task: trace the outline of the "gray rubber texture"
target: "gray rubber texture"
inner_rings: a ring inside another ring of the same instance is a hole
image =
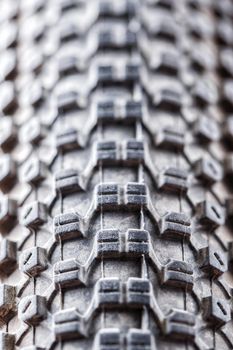
[[[2,0],[0,6],[0,113],[0,191],[0,277],[0,349],[54,350],[220,350],[233,349],[232,314],[232,266],[233,256],[232,233],[233,202],[232,198],[233,152],[233,2],[229,0],[116,0],[54,0],[18,1]]]

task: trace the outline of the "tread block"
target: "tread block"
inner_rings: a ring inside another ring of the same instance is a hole
[[[97,150],[97,159],[98,163],[103,164],[110,164],[116,162],[117,159],[119,158],[117,144],[115,141],[100,141],[102,142],[97,142],[96,148]]]
[[[1,331],[0,334],[0,348],[4,350],[14,350],[15,348],[15,335],[13,334],[8,333]]]
[[[127,82],[134,82],[138,80],[139,80],[140,72],[140,66],[138,64],[134,64],[130,63],[131,64],[126,64],[125,70],[125,74]]]
[[[232,34],[233,36],[233,31],[232,26],[230,21],[222,20],[218,22],[218,25],[216,29],[216,33],[217,39],[221,44],[231,47],[233,43]]]
[[[5,196],[0,199],[0,227],[3,228],[11,227],[15,222],[17,215],[17,203],[16,201]]]
[[[233,216],[233,198],[228,198],[226,201],[226,215],[228,220],[231,220]]]
[[[58,149],[64,151],[68,151],[79,147],[81,145],[79,144],[78,131],[75,129],[70,129],[60,132],[56,137],[56,145]]]
[[[16,311],[16,291],[14,286],[12,286],[4,284],[0,284],[0,323],[1,325],[5,324],[15,315]]]
[[[160,39],[168,41],[172,43],[175,43],[177,39],[177,31],[175,26],[173,22],[162,16],[161,21],[160,20],[157,24],[152,30],[150,33],[150,36]]]
[[[118,328],[104,328],[99,331],[97,335],[97,350],[118,350],[122,349],[124,342],[126,345],[126,350],[152,350],[151,343],[151,335],[150,331],[133,328],[130,328],[126,334],[123,334],[122,330]]]
[[[119,185],[115,183],[104,183],[97,185],[96,190],[97,197],[96,200],[96,204],[98,208],[111,209],[118,206],[120,203]]]
[[[207,143],[218,140],[220,136],[220,132],[218,124],[214,120],[209,117],[205,116],[202,116],[196,120],[198,121],[196,122],[194,127],[194,131],[196,135],[200,140],[202,142]]]
[[[66,23],[61,27],[60,32],[60,42],[61,44],[66,43],[72,40],[78,39],[79,35],[77,26],[71,23]]]
[[[42,296],[36,295],[30,295],[21,299],[18,306],[18,313],[19,319],[32,326],[38,325],[42,320],[46,318],[47,314],[47,311],[46,298]]]
[[[75,9],[80,7],[83,3],[83,1],[81,0],[60,0],[59,3],[60,9],[62,13],[64,13],[71,10],[75,10]]]
[[[206,39],[213,35],[211,24],[207,22],[205,17],[204,19],[200,13],[196,13],[198,14],[194,17],[192,17],[192,21],[190,21],[189,28],[188,28],[190,32],[191,35],[198,39]],[[192,0],[192,7],[200,8],[201,4],[201,2],[196,0],[196,4],[194,4],[194,0]]]
[[[16,23],[13,21],[9,21],[9,24],[5,24],[2,29],[3,29],[2,35],[3,41],[1,48],[4,50],[7,49],[11,48],[15,48],[17,43],[17,39],[18,33]],[[4,13],[6,14],[6,17],[4,16],[5,19],[14,19],[17,14],[18,10],[17,5],[14,8],[13,12],[12,12],[8,10],[8,14]]]
[[[66,11],[69,10],[73,10],[75,8],[82,8],[85,4],[85,0],[60,0],[60,2],[62,5],[61,10]]]
[[[174,168],[170,167],[159,175],[158,182],[158,187],[162,190],[174,192],[186,192],[188,189],[188,175],[187,171],[176,168]]]
[[[163,283],[169,285],[179,288],[183,288],[187,289],[192,290],[194,281],[193,274],[193,270],[191,265],[183,261],[174,260],[170,260],[163,269]]]
[[[34,81],[30,88],[30,90],[26,92],[27,100],[26,98],[27,103],[36,109],[37,108],[39,108],[45,98],[44,94],[44,90],[40,82],[38,81]]]
[[[98,334],[98,350],[117,350],[121,348],[122,346],[122,338],[120,333],[120,329],[114,328],[105,328],[101,330],[100,330]]]
[[[101,0],[99,4],[99,16],[102,17],[115,17],[113,18],[122,17],[131,17],[135,12],[135,5],[133,1],[127,0],[125,1],[123,5],[119,6],[118,6],[114,3],[104,0]]]
[[[80,322],[78,321],[74,321],[72,322],[65,322],[61,324],[55,324],[54,329],[55,336],[57,340],[66,340],[76,338],[78,338],[82,336]]]
[[[104,121],[112,121],[114,120],[116,116],[115,115],[115,105],[114,100],[110,100],[106,101],[102,101],[97,103],[97,115],[99,120]]]
[[[147,2],[149,5],[156,6],[156,8],[161,8],[171,11],[174,9],[174,4],[168,0],[147,0]]]
[[[179,68],[178,55],[174,53],[168,51],[164,51],[164,52],[159,53],[156,58],[156,60],[153,59],[151,64],[150,67],[157,72],[163,74],[171,76],[177,76],[179,71]]]
[[[69,169],[67,170],[62,170],[56,173],[55,178],[55,186],[57,191],[59,191],[63,194],[67,194],[72,192],[76,192],[83,191],[84,187],[83,181],[77,170]]]
[[[12,120],[6,117],[7,118],[2,118],[0,129],[0,146],[4,152],[9,152],[15,146],[17,139],[17,134],[15,125],[14,125]]]
[[[191,62],[193,69],[197,71],[198,73],[202,73],[206,71],[204,70],[210,71],[216,68],[216,60],[212,53],[208,50],[200,50],[200,48],[199,47],[195,48],[195,46],[192,51],[190,56]]]
[[[82,103],[81,102],[80,97],[76,91],[71,91],[73,90],[59,94],[57,97],[57,103],[58,113],[61,114],[68,112],[71,112],[79,109],[82,107]]]
[[[194,9],[195,10],[200,9],[201,4],[201,0],[188,0],[188,5],[190,9]]]
[[[123,45],[127,48],[132,48],[136,46],[137,44],[137,37],[135,32],[130,30],[127,30],[125,34],[125,36],[124,41],[122,47]]]
[[[83,324],[81,318],[77,312],[78,311],[74,308],[70,309],[64,310],[58,312],[54,314],[54,330],[55,336],[57,340],[63,340],[83,337],[85,334],[85,332]]]
[[[224,134],[223,136],[232,148],[233,144],[233,116],[229,116],[224,124],[224,126],[223,130]]]
[[[222,99],[222,104],[224,108],[225,109],[230,112],[232,112],[233,102],[233,79],[226,81],[225,82],[223,86]]]
[[[126,285],[127,291],[127,302],[128,304],[137,306],[140,305],[140,306],[145,305],[149,306],[150,304],[150,294],[151,296],[150,287],[150,283],[148,279],[134,278],[129,278],[127,282],[127,287]]]
[[[142,206],[146,207],[148,202],[148,192],[147,187],[143,184],[142,183],[130,182],[125,187],[125,204],[131,208],[141,208]]]
[[[196,162],[195,167],[196,176],[208,184],[212,184],[216,182],[221,181],[222,177],[222,169],[219,163],[212,159],[203,158],[199,160]]]
[[[164,329],[165,334],[174,339],[187,340],[195,338],[195,320],[196,316],[193,314],[187,311],[174,309],[171,309],[165,320]]]
[[[72,57],[71,55],[69,56],[61,57],[58,62],[58,68],[59,76],[62,77],[63,77],[74,74],[78,72],[78,64],[77,57],[73,55]]]
[[[84,279],[83,280],[82,270],[80,270],[80,265],[77,261],[76,259],[68,259],[70,260],[66,260],[58,262],[54,265],[54,282],[56,289],[67,288],[75,286],[82,284]]]
[[[9,155],[4,155],[0,157],[0,188],[4,191],[5,188],[8,188],[12,186],[16,179],[16,165]]]
[[[19,267],[19,269],[30,277],[32,276],[35,277],[47,268],[47,253],[46,249],[39,247],[35,247],[23,250],[20,256]]]
[[[231,153],[229,154],[228,154],[224,161],[224,171],[226,179],[229,178],[230,182],[232,177],[233,171],[233,154]]]
[[[163,237],[168,237],[172,239],[182,239],[185,237],[190,238],[191,236],[192,230],[191,221],[189,217],[186,214],[182,213],[170,212],[165,215],[159,222],[160,234]]]
[[[231,243],[230,241],[228,245],[229,255],[229,261],[230,267],[232,270],[233,256],[233,240]]]
[[[136,229],[129,229],[124,237],[121,236],[119,231],[114,229],[104,229],[106,230],[99,231],[97,235],[97,252],[99,256],[103,256],[115,257],[120,256],[121,253],[127,253],[127,257],[131,257],[140,256],[143,254],[149,254],[150,247],[149,236],[148,232],[144,230]],[[122,246],[122,238],[125,241],[125,245]]]
[[[31,35],[31,39],[34,43],[38,45],[44,37],[45,35],[45,26],[43,22],[38,21],[37,23],[37,27],[32,31]],[[37,8],[38,10],[38,7]]]
[[[8,80],[14,80],[17,73],[17,63],[16,54],[14,50],[4,50],[4,54],[3,52],[0,62],[1,76],[1,81]]]
[[[120,38],[117,37],[117,33],[116,31],[111,29],[112,28],[106,28],[108,29],[104,29],[100,30],[98,37],[99,48],[102,49],[118,49],[118,48],[122,49],[122,48],[126,49],[133,48],[136,44],[136,34],[132,31],[125,28],[124,29]]]
[[[114,66],[110,65],[99,65],[98,68],[98,82],[105,83],[112,83],[114,80]]]
[[[153,102],[155,106],[161,110],[163,110],[173,112],[179,112],[182,106],[182,101],[180,92],[170,89],[166,88],[168,89],[162,89],[156,93],[155,97]]]
[[[118,121],[120,120],[125,122],[126,123],[132,123],[142,119],[142,103],[139,101],[128,100],[125,104],[120,116],[117,114],[118,106],[114,101],[115,100],[108,100],[106,101],[102,101],[97,103],[97,113],[98,119],[102,121],[103,122],[111,122]]]
[[[210,296],[203,299],[203,303],[204,311],[203,315],[204,319],[217,326],[220,326],[225,324],[231,320],[231,310],[230,306],[225,299],[219,299],[213,296]]]
[[[17,243],[10,240],[4,238],[4,239],[1,240],[0,245],[0,273],[2,273],[8,275],[13,272],[16,267],[17,257]]]
[[[125,120],[130,121],[134,121],[143,119],[142,118],[142,103],[139,101],[135,101],[131,100],[133,101],[127,101],[125,105]]]
[[[39,118],[31,118],[30,120],[26,122],[22,128],[22,138],[24,142],[28,142],[34,145],[38,145],[41,140],[45,137],[45,130],[38,119]]]
[[[64,214],[61,214],[55,217],[54,220],[54,234],[56,241],[65,240],[67,240],[73,238],[81,237],[84,235],[83,224],[80,216],[76,213],[68,213]]]
[[[30,204],[23,207],[22,212],[22,224],[27,227],[30,228],[37,228],[37,227],[42,225],[47,222],[47,209],[46,205],[38,201],[35,201]]]
[[[110,28],[106,29],[101,29],[98,34],[98,42],[99,48],[103,49],[106,48],[115,48],[116,43],[116,39],[114,31]]]
[[[116,278],[104,278],[100,279],[97,286],[98,296],[98,303],[100,307],[102,305],[105,306],[119,305],[122,301],[122,287],[119,278],[114,277]]]
[[[199,213],[200,217],[200,222],[204,225],[213,227],[217,227],[223,225],[225,221],[224,215],[222,209],[219,205],[214,204],[209,201],[203,201],[197,205],[197,212]]]
[[[120,243],[120,234],[118,230],[110,229],[106,229],[99,231],[97,234],[97,251],[99,256],[110,256],[110,257],[116,254],[120,254],[121,250]]]
[[[99,65],[97,69],[98,82],[103,84],[107,84],[118,83],[130,84],[138,80],[139,78],[139,66],[138,64],[130,63],[126,63],[122,68],[121,74],[118,74],[114,65]]]
[[[144,162],[145,155],[144,152],[144,143],[141,141],[134,140],[130,140],[126,142],[125,147],[123,151],[123,159],[128,162],[127,163],[131,164],[131,163],[135,164],[139,164]]]
[[[233,77],[233,52],[231,48],[227,48],[220,51],[220,65],[221,73],[228,78],[229,76],[232,77]]]
[[[199,80],[194,87],[192,92],[195,99],[198,104],[202,107],[203,107],[217,103],[218,99],[218,92],[216,87],[214,83],[210,80]]]
[[[5,115],[10,114],[12,114],[15,110],[17,106],[17,101],[15,88],[13,83],[9,81],[4,81],[6,82],[1,83],[0,103],[0,111],[4,113]]]
[[[33,158],[35,159],[30,159],[30,160],[26,162],[22,170],[22,174],[21,177],[23,182],[25,182],[37,185],[39,183],[46,178],[46,167],[44,163],[37,158]]]
[[[135,254],[140,256],[143,254],[148,255],[150,250],[149,234],[148,231],[144,230],[136,229],[130,229],[127,231],[126,238],[126,252],[135,256]]]
[[[130,329],[127,334],[127,350],[150,350],[152,349],[151,338],[151,334],[149,330],[134,329]]]
[[[199,253],[200,255],[200,268],[211,275],[211,277],[215,277],[219,276],[224,273],[227,269],[227,257],[223,252],[217,251],[212,248],[208,247],[204,247],[206,248],[201,249]]]
[[[164,149],[169,149],[182,150],[184,147],[185,141],[185,137],[183,132],[178,131],[168,128],[166,128],[162,130],[156,135],[156,139],[155,141],[156,145]]]
[[[221,2],[215,1],[213,2],[213,6],[214,12],[218,18],[222,19],[225,15],[229,14],[232,14],[233,10],[232,3],[230,2],[231,1],[225,0]]]

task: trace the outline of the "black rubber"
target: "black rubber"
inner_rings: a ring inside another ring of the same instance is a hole
[[[0,116],[0,230],[2,238],[0,244],[0,349],[49,350],[214,350],[233,349],[232,304],[232,265],[233,259],[232,228],[233,204],[233,2],[229,0],[34,0],[2,0],[0,6]]]

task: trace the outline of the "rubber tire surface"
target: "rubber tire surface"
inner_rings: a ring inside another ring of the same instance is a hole
[[[0,349],[127,350],[190,350],[233,349],[232,322],[232,262],[233,258],[232,231],[233,204],[232,199],[233,151],[233,2],[229,0],[117,0],[57,0],[16,1],[2,0],[0,7],[1,54],[0,59],[0,105],[1,113],[0,136],[0,278]]]

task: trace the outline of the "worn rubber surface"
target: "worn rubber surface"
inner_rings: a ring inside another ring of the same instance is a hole
[[[0,349],[115,350],[220,350],[233,349],[232,292],[233,233],[232,228],[233,204],[233,2],[229,0],[33,0],[2,0],[0,4],[0,149],[0,235],[0,325]]]

